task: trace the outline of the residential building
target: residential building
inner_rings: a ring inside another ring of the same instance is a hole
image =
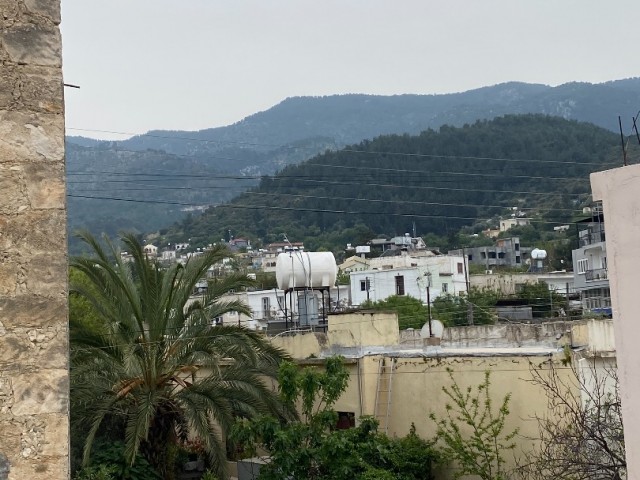
[[[240,250],[241,249],[251,249],[251,245],[250,240],[243,238],[233,238],[227,244],[230,250],[235,252]]]
[[[466,255],[470,264],[480,265],[484,266],[486,270],[491,270],[496,267],[519,267],[530,263],[530,254],[533,248],[529,247],[522,247],[519,237],[508,237],[495,240],[495,244],[491,246],[475,247],[454,250],[449,252],[449,254],[456,255]]]
[[[273,344],[286,350],[300,365],[322,365],[326,358],[338,354],[343,356],[349,373],[348,387],[335,405],[335,411],[348,413],[357,419],[365,415],[375,416],[379,423],[379,430],[391,436],[405,436],[413,427],[422,438],[434,438],[436,425],[428,418],[431,411],[438,417],[446,416],[449,400],[441,388],[451,386],[449,369],[462,390],[482,383],[487,368],[492,372],[490,393],[495,404],[499,405],[505,395],[510,395],[510,415],[506,417],[505,431],[520,430],[516,439],[518,456],[534,446],[538,431],[536,416],[552,415],[545,390],[531,382],[533,365],[545,369],[555,367],[559,379],[571,386],[571,393],[578,393],[578,387],[570,381],[572,370],[564,367],[564,344],[574,348],[573,338],[580,341],[575,346],[583,357],[596,358],[602,353],[611,354],[611,320],[598,320],[589,322],[556,322],[534,325],[491,325],[445,328],[438,346],[418,330],[399,331],[396,313],[362,311],[353,313],[329,315],[327,332],[314,332],[271,338]],[[509,465],[515,465],[515,457],[506,451],[505,458]],[[573,328],[581,328],[574,337]]]
[[[603,203],[603,215],[608,224],[607,239],[607,277],[610,282],[612,310],[614,322],[618,380],[624,427],[624,439],[627,446],[626,452],[627,478],[632,479],[640,478],[640,452],[635,446],[640,444],[640,413],[637,407],[640,397],[640,378],[636,369],[640,363],[640,323],[638,319],[638,273],[640,269],[639,225],[640,199],[640,165],[636,164],[591,174],[591,182],[594,199]]]
[[[549,290],[561,295],[571,294],[575,293],[574,276],[573,272],[560,271],[541,273],[503,273],[495,272],[488,274],[469,275],[469,281],[470,287],[485,288],[489,288],[497,291],[504,295],[515,295],[526,284],[533,284],[541,282],[545,282],[548,286]]]
[[[152,244],[148,244],[143,247],[143,252],[149,257],[155,258],[157,255],[158,251],[158,247]]]
[[[220,324],[244,326],[254,330],[267,330],[271,324],[280,324],[277,329],[295,328],[298,318],[298,301],[281,290],[276,288],[265,290],[251,290],[229,293],[221,298],[222,302],[239,301],[249,306],[251,312],[250,316],[236,312],[230,312],[225,314],[216,321]],[[345,310],[348,304],[349,295],[348,286],[344,285],[329,289],[328,296],[323,297],[321,292],[309,290],[309,297],[305,298],[314,302],[313,312],[320,318],[326,317],[327,313]]]
[[[402,255],[370,259],[370,270],[350,272],[351,300],[353,306],[358,306],[368,300],[373,301],[380,301],[394,295],[408,295],[427,303],[427,285],[431,302],[441,294],[452,294],[457,295],[467,290],[465,273],[464,257],[458,256],[443,255],[426,257],[414,256],[406,254]]]
[[[397,236],[390,239],[384,238],[378,238],[370,240],[368,244],[372,249],[383,253],[389,250],[397,250],[412,251],[429,250],[429,249],[424,241],[421,237],[413,237],[408,233],[403,236]]]
[[[574,274],[574,283],[576,291],[580,294],[583,310],[612,315],[607,263],[607,255],[605,239],[605,223],[601,204],[595,204],[589,216],[577,222],[578,238],[578,248],[572,251],[572,258]]]
[[[349,273],[355,271],[359,271],[368,270],[370,263],[368,259],[357,256],[351,256],[345,260],[342,264],[338,265],[339,271],[346,273]]]
[[[530,225],[530,219],[526,218],[519,217],[507,218],[509,219],[500,220],[500,232],[505,232],[512,228],[516,226],[523,226]]]

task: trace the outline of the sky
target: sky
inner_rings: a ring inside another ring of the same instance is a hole
[[[65,88],[67,134],[108,139],[123,139],[131,136],[105,132],[143,133],[152,130],[195,130],[228,125],[254,113],[267,109],[288,97],[359,93],[387,95],[408,93],[429,94],[451,93],[512,81],[557,85],[572,81],[599,82],[640,76],[638,59],[640,2],[633,0],[315,0],[62,0],[63,73],[66,83],[80,85],[80,89]]]

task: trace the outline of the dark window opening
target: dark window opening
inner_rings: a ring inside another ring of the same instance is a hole
[[[401,296],[405,294],[404,277],[399,275],[395,277],[395,279],[396,295]]]
[[[338,420],[336,425],[336,429],[340,430],[344,430],[352,428],[355,428],[355,412],[337,412],[338,416]]]

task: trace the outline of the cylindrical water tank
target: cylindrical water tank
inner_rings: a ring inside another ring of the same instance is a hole
[[[531,258],[535,259],[536,260],[543,260],[547,257],[547,253],[546,250],[535,248],[531,251]]]
[[[312,288],[329,287],[335,285],[338,270],[334,255],[330,252],[315,252],[293,251],[292,252],[282,253],[278,255],[276,265],[276,279],[278,284],[278,288],[285,290],[292,288]]]

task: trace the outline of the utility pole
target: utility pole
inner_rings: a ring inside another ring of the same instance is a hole
[[[428,320],[429,332],[429,337],[433,337],[434,335],[432,329],[432,319],[431,310],[430,295],[431,277],[431,273],[429,270],[425,275],[427,278],[427,284],[426,288],[427,298]]]

